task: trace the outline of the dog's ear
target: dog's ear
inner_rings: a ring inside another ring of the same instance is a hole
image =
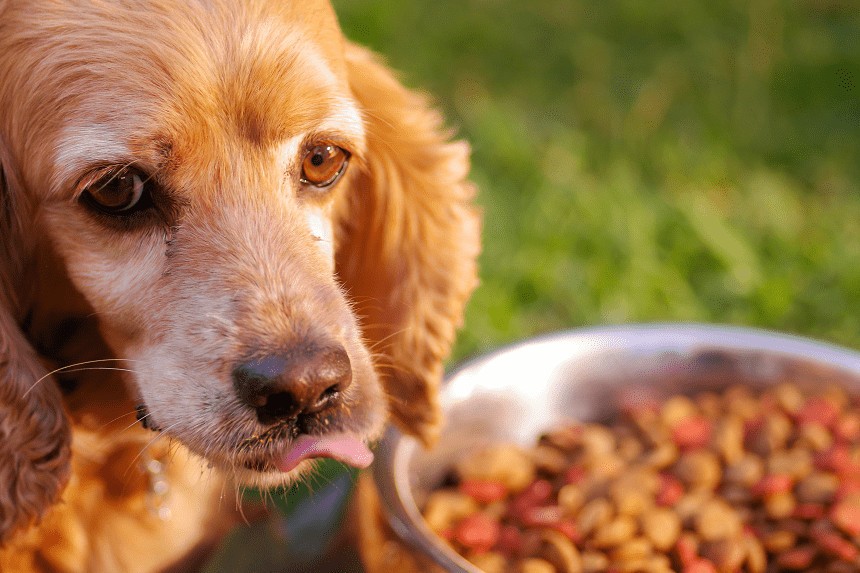
[[[45,371],[37,355],[19,326],[26,302],[22,293],[26,286],[22,280],[28,245],[23,228],[25,206],[17,194],[20,187],[0,134],[0,543],[9,540],[15,532],[37,521],[58,498],[68,478],[70,466],[70,432],[59,389],[50,379],[44,378]]]
[[[363,333],[372,348],[394,421],[404,430],[431,444],[439,431],[440,413],[436,394],[443,371],[443,360],[447,357],[463,315],[465,303],[477,283],[476,263],[480,242],[480,218],[472,203],[474,188],[466,179],[469,169],[469,147],[463,142],[449,142],[449,133],[443,129],[440,115],[430,107],[425,97],[405,89],[375,55],[364,48],[347,43],[348,75],[352,92],[362,109],[367,135],[366,161],[348,182],[347,195],[337,208],[336,260],[338,273],[362,320]]]

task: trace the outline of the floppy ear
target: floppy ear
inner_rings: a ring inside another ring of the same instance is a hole
[[[350,86],[363,111],[368,143],[365,163],[349,182],[348,195],[338,210],[337,270],[362,319],[363,332],[372,348],[394,421],[404,430],[431,444],[439,430],[440,414],[436,393],[457,327],[461,325],[465,303],[477,283],[476,259],[480,249],[480,219],[472,203],[474,188],[466,179],[469,169],[469,147],[463,142],[451,143],[438,113],[430,108],[425,98],[404,88],[368,49],[347,43],[346,50]]]
[[[26,339],[19,325],[20,311],[26,304],[19,298],[23,291],[22,270],[28,243],[21,231],[24,207],[15,191],[20,188],[4,149],[3,140],[0,133],[0,543],[9,540],[14,532],[38,520],[49,506],[56,501],[68,478],[70,465],[70,433],[59,389],[50,379],[41,380],[45,373],[36,353]]]

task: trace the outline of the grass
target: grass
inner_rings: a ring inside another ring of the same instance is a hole
[[[408,85],[431,92],[461,137],[471,142],[474,150],[472,179],[480,186],[485,225],[480,286],[470,304],[453,360],[537,333],[583,325],[645,321],[688,320],[752,325],[798,333],[860,348],[860,51],[860,12],[851,0],[726,0],[718,3],[624,0],[596,3],[585,0],[458,0],[417,1],[337,0],[335,6],[347,35],[382,52]]]

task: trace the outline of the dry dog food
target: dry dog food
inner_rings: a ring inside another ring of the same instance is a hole
[[[611,425],[585,423],[565,426],[543,436],[530,451],[508,444],[492,446],[458,462],[444,486],[430,494],[422,508],[426,523],[460,553],[487,573],[664,573],[783,572],[844,573],[860,571],[860,409],[841,389],[833,387],[808,395],[787,382],[756,395],[746,387],[731,387],[722,394],[704,393],[694,397],[675,396],[659,404],[638,405],[628,409]]]

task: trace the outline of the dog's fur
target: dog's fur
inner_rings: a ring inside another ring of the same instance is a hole
[[[426,99],[405,89],[372,53],[343,39],[331,8],[325,2],[263,0],[0,0],[0,540],[0,571],[152,571],[189,568],[229,526],[240,484],[270,486],[290,481],[309,469],[308,461],[286,474],[271,469],[271,460],[290,445],[290,434],[270,433],[238,399],[230,378],[234,364],[261,354],[334,341],[347,350],[353,379],[336,410],[306,433],[345,432],[369,442],[378,437],[388,413],[403,429],[431,443],[439,420],[435,390],[467,298],[475,286],[479,225],[471,201],[466,144],[452,143]],[[80,199],[98,170],[131,164],[147,176],[159,207],[133,226],[95,212]],[[323,191],[300,182],[304,150],[320,142],[335,144],[351,153],[349,167],[333,188]],[[155,435],[134,422],[137,403],[146,405],[148,425],[160,428]],[[171,489],[160,494],[162,477]]]

